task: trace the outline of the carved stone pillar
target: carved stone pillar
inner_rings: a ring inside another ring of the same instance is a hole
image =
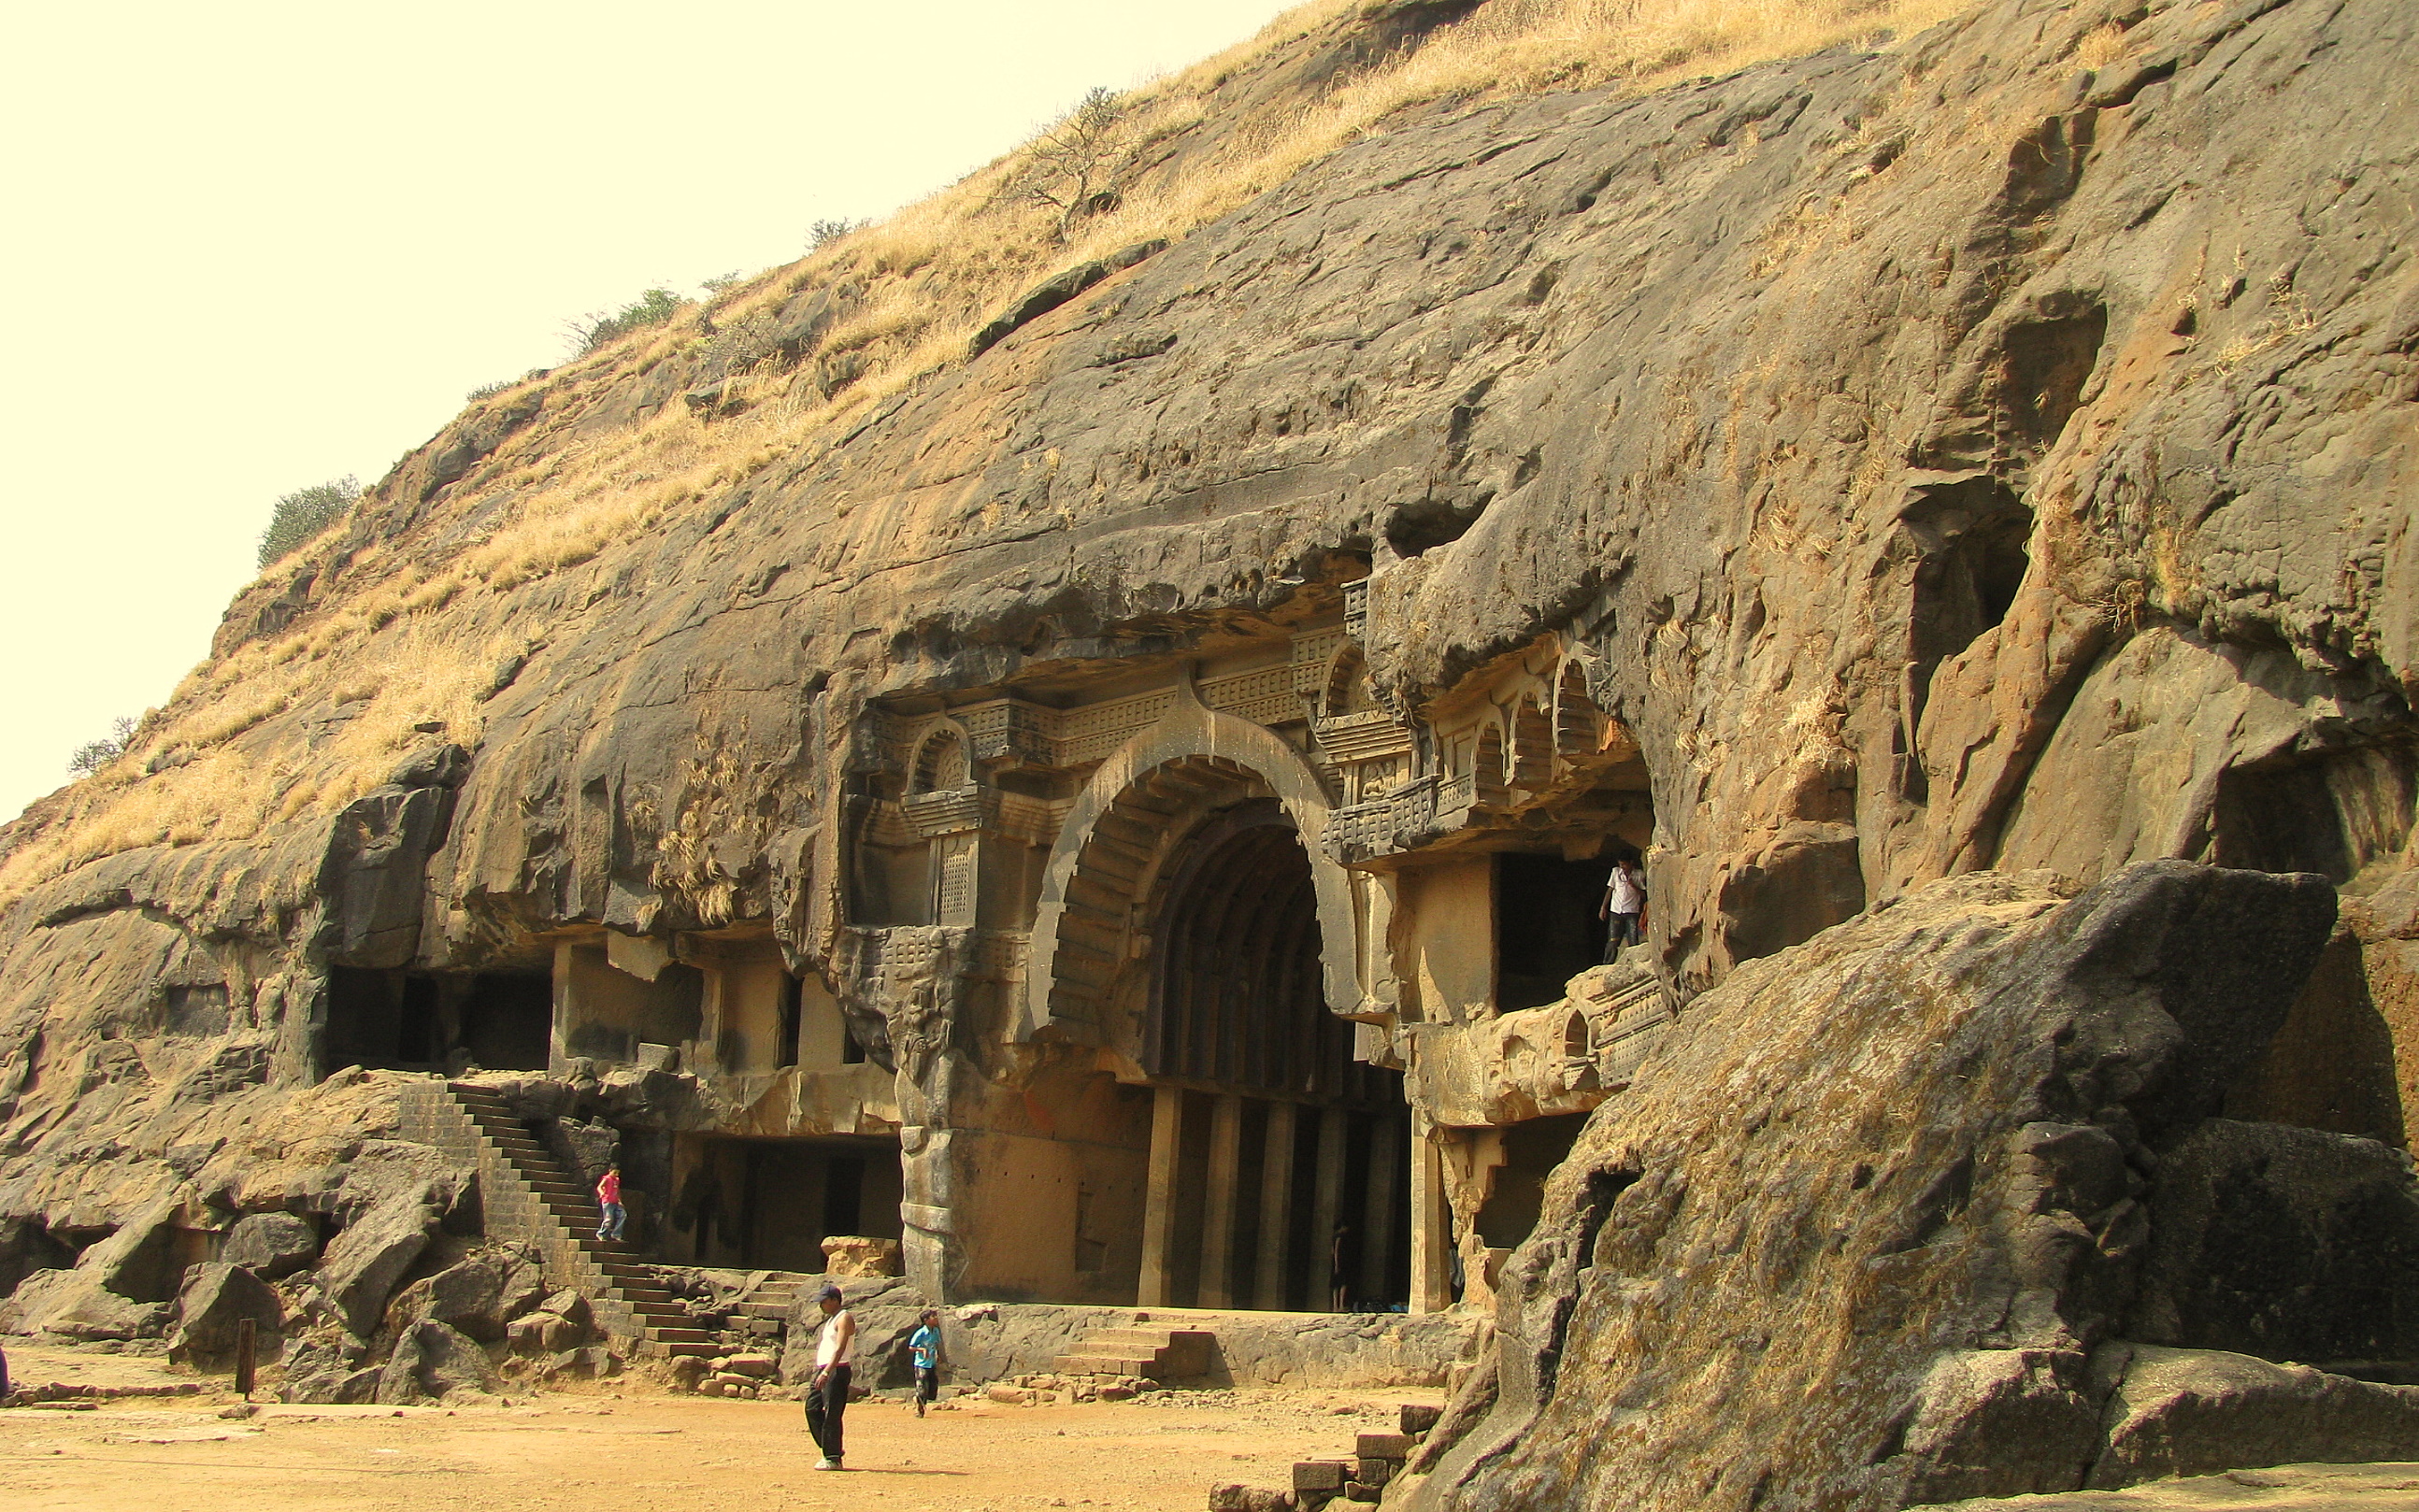
[[[1334,1306],[1333,1291],[1334,1233],[1340,1217],[1347,1156],[1348,1115],[1343,1109],[1332,1107],[1322,1110],[1314,1185],[1312,1292],[1309,1310],[1332,1310]]]
[[[1148,1166],[1143,1250],[1136,1305],[1146,1307],[1169,1305],[1170,1246],[1175,1226],[1176,1188],[1179,1165],[1184,1094],[1182,1088],[1162,1085],[1155,1088],[1152,1134]]]
[[[1196,1306],[1221,1308],[1234,1305],[1234,1276],[1239,1266],[1234,1242],[1241,1195],[1240,1191],[1242,1099],[1235,1094],[1221,1094],[1214,1100],[1210,1125],[1200,1278]]]
[[[1285,1310],[1288,1305],[1287,1290],[1288,1234],[1291,1221],[1297,1105],[1289,1101],[1268,1103],[1261,1178],[1259,1233],[1252,1305],[1266,1310]]]
[[[1416,1127],[1425,1120],[1415,1114],[1415,1129],[1410,1141],[1411,1273],[1408,1310],[1414,1315],[1446,1310],[1454,1304],[1451,1287],[1453,1233],[1442,1151],[1432,1132]]]

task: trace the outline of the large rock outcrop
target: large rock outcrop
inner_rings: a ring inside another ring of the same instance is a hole
[[[1421,1506],[1871,1508],[2080,1488],[2286,1458],[2379,1457],[2419,1422],[2419,1392],[2273,1367],[2224,1350],[2365,1363],[2403,1349],[2396,1303],[2419,1227],[2419,1192],[2406,1158],[2365,1141],[2214,1116],[2285,1019],[2333,925],[2334,895],[2320,878],[2216,871],[2169,862],[2132,869],[2071,901],[2048,874],[1950,879],[1737,974],[1692,1005],[1622,1096],[1600,1108],[1548,1187],[1547,1215],[1505,1268],[1494,1371],[1426,1450]],[[2344,1408],[2341,1434],[2319,1430],[2329,1401]],[[2269,1398],[2292,1409],[2253,1433]]]

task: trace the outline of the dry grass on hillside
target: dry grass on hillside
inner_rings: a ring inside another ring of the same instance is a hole
[[[442,718],[450,739],[479,737],[483,679],[508,642],[506,594],[533,579],[579,567],[676,510],[778,458],[810,456],[871,407],[963,359],[970,333],[1018,291],[1069,265],[1151,237],[1181,238],[1417,107],[1468,105],[1535,92],[1615,85],[1641,89],[1846,42],[1881,47],[1968,8],[1973,0],[1493,0],[1468,19],[1311,94],[1252,93],[1280,63],[1342,37],[1369,9],[1364,0],[1317,0],[1282,17],[1251,41],[1122,97],[1102,147],[1114,207],[1075,220],[1062,240],[1059,211],[1030,193],[1039,162],[1029,144],[884,223],[836,239],[796,263],[763,272],[664,326],[609,344],[546,376],[548,419],[519,433],[490,459],[478,496],[512,490],[516,501],[468,550],[398,539],[355,553],[330,606],[195,672],[143,728],[127,756],[69,794],[59,813],[0,861],[0,895],[129,846],[246,838],[282,821],[326,815],[378,780],[422,723]],[[588,394],[668,358],[704,359],[802,293],[847,285],[857,293],[853,314],[794,367],[747,367],[724,379],[744,412],[707,423],[675,403],[639,424],[604,437],[574,434]],[[351,701],[363,705],[330,734],[303,721]],[[168,753],[187,764],[146,774]],[[481,403],[501,403],[525,390],[517,384]],[[361,507],[374,517],[383,495],[376,489]]]

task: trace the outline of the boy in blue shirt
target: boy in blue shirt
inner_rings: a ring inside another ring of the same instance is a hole
[[[928,1308],[920,1316],[920,1324],[908,1340],[916,1383],[916,1409],[919,1418],[925,1415],[927,1405],[936,1398],[942,1341],[937,1309]]]

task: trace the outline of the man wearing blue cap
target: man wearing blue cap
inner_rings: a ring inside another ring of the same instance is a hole
[[[825,1283],[816,1298],[825,1320],[819,1334],[814,1372],[804,1399],[808,1428],[823,1457],[813,1468],[818,1471],[843,1470],[843,1415],[848,1402],[857,1330],[839,1285]]]

